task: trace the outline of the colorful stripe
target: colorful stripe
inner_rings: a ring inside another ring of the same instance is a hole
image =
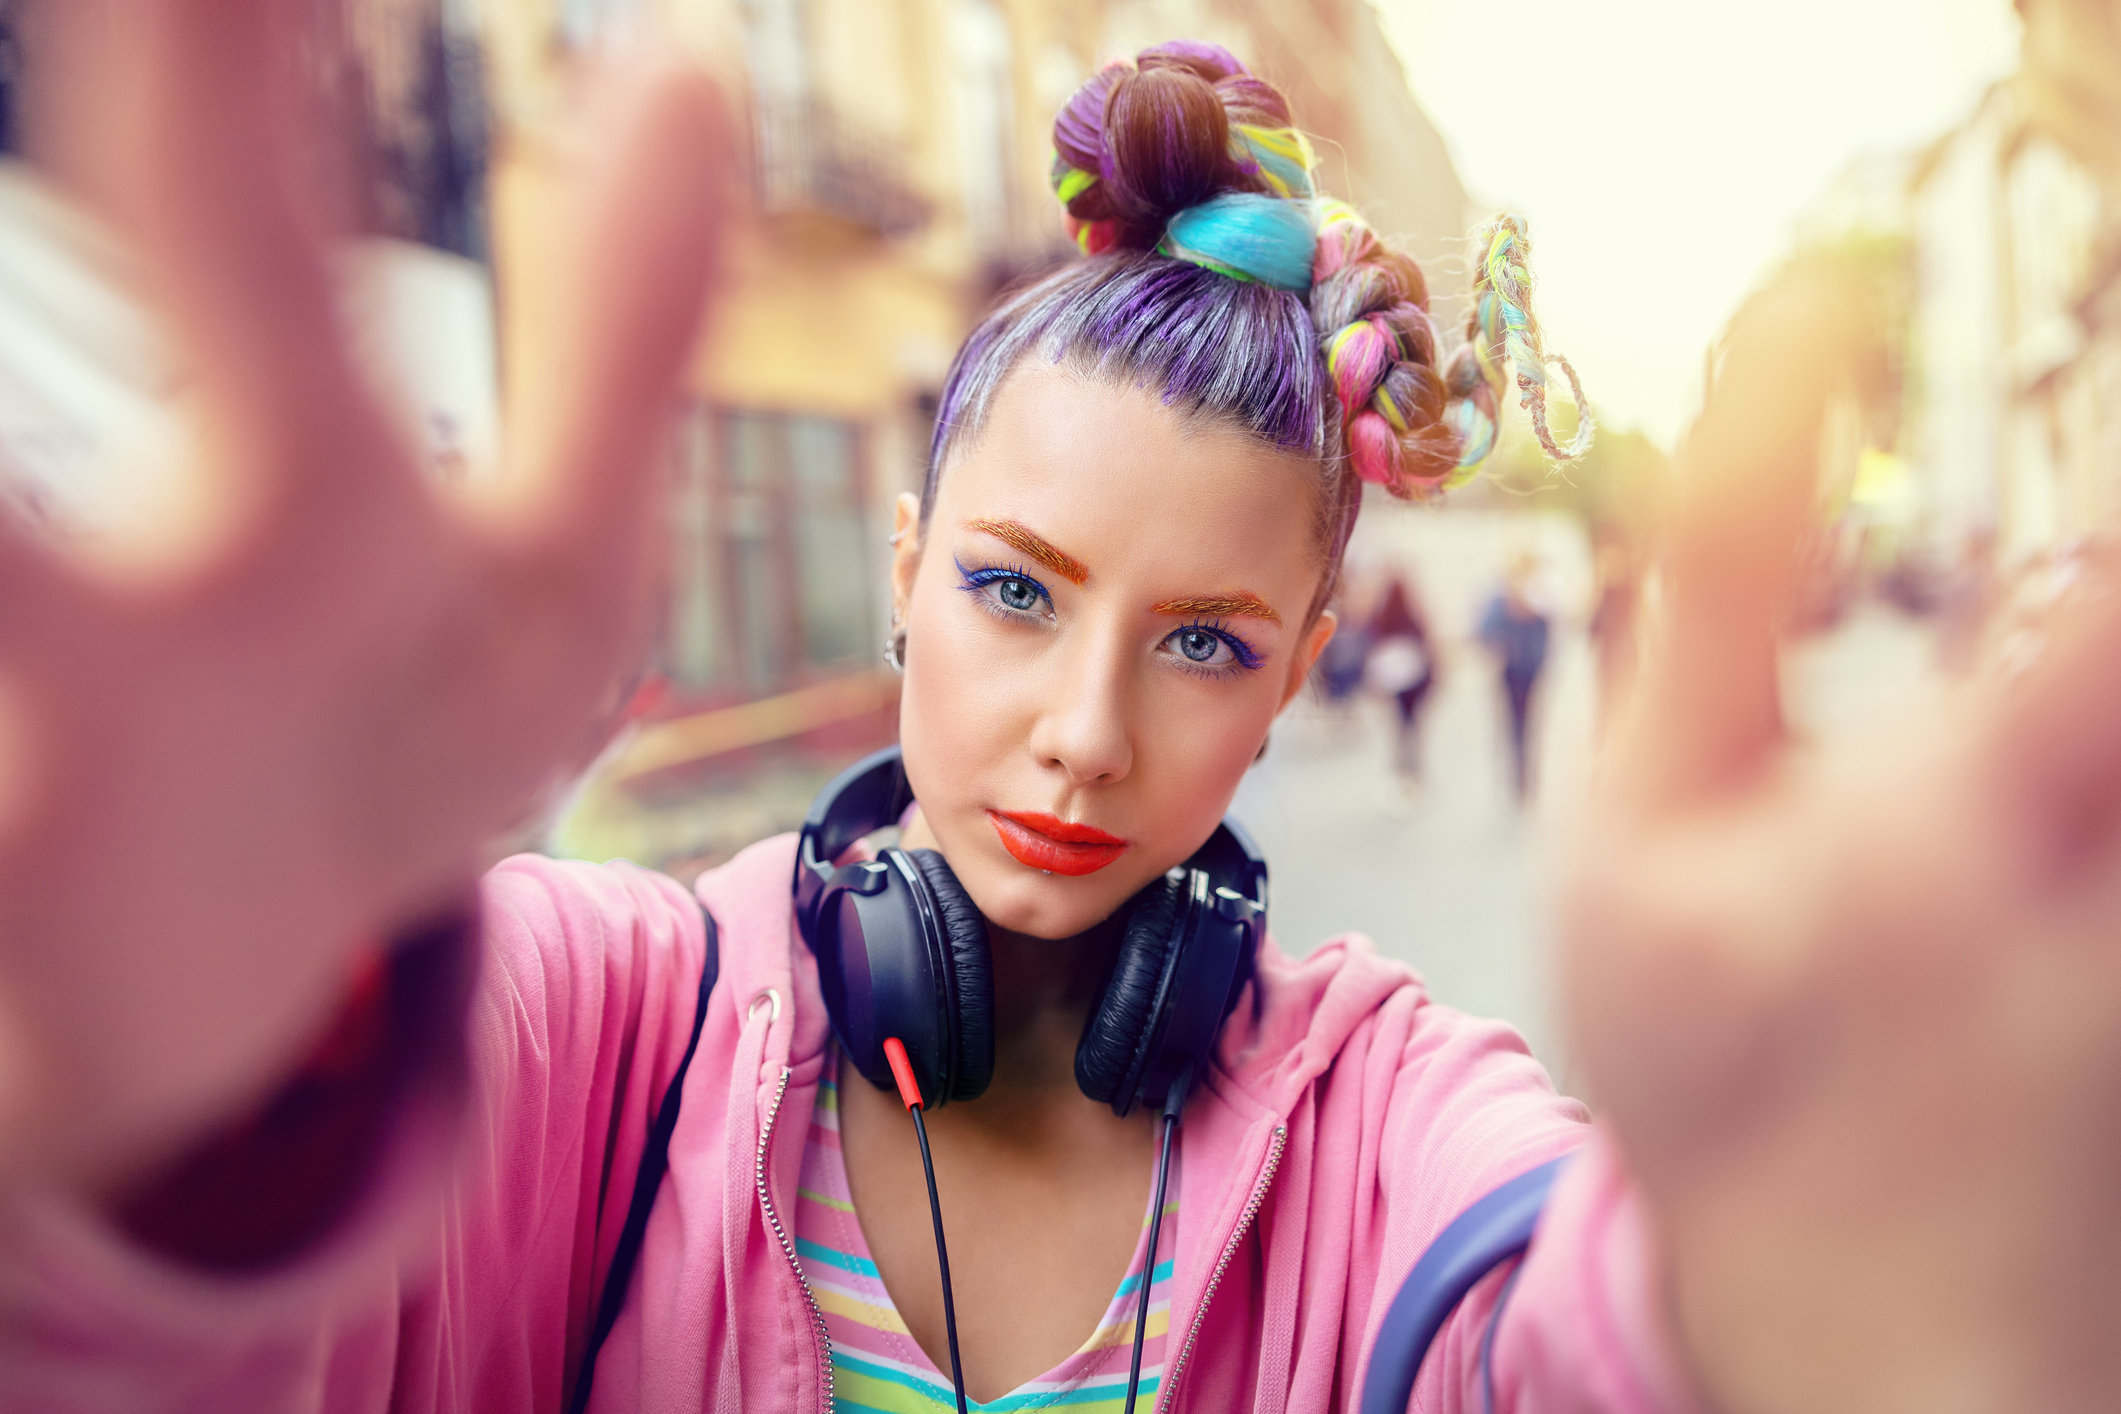
[[[1232,128],[1232,145],[1251,158],[1274,195],[1286,199],[1308,198],[1315,195],[1312,172],[1316,165],[1315,154],[1306,136],[1294,128],[1271,128],[1248,124],[1235,124]]]
[[[950,1379],[913,1340],[881,1280],[855,1215],[839,1138],[835,1056],[828,1066],[805,1145],[796,1203],[796,1250],[826,1321],[831,1342],[836,1408],[842,1414],[954,1414],[955,1398]],[[1064,1410],[1069,1414],[1118,1414],[1124,1405],[1144,1256],[1139,1247],[1100,1324],[1080,1348],[1054,1369],[991,1402],[968,1401],[977,1411]],[[1176,1160],[1153,1269],[1138,1408],[1152,1407],[1164,1367],[1176,1233]]]

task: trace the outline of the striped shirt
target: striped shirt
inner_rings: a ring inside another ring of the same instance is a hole
[[[797,1252],[829,1330],[836,1408],[842,1414],[955,1414],[955,1396],[951,1380],[914,1341],[878,1275],[852,1204],[838,1127],[836,1047],[822,1082],[802,1161],[795,1220]],[[991,1402],[967,1401],[971,1410],[1004,1411],[1051,1409],[1069,1414],[1119,1414],[1125,1401],[1148,1219],[1146,1211],[1136,1252],[1098,1327],[1077,1351],[1052,1370]],[[1152,1283],[1137,1410],[1152,1410],[1164,1367],[1176,1230],[1178,1157],[1175,1153]]]

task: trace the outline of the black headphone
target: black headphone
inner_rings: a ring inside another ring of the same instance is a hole
[[[872,859],[837,868],[834,862],[860,838],[899,821],[913,800],[896,745],[854,764],[820,791],[802,827],[794,878],[795,913],[801,935],[818,960],[821,988],[835,1034],[855,1067],[880,1089],[894,1084],[884,1041],[902,1041],[926,1108],[981,1095],[993,1077],[994,1005],[986,923],[938,852],[888,848]],[[1198,1075],[1253,968],[1265,927],[1267,870],[1257,848],[1237,823],[1226,818],[1192,859],[1144,888],[1121,911],[1122,943],[1090,1012],[1076,1055],[1075,1073],[1082,1092],[1126,1117],[1137,1105],[1163,1107]]]

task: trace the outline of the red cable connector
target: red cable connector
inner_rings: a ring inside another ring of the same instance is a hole
[[[897,1086],[900,1097],[909,1111],[924,1108],[922,1097],[903,1043],[898,1037],[887,1037],[883,1043],[883,1048]]]

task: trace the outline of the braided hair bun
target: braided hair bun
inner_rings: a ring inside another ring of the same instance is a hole
[[[1514,362],[1522,400],[1547,451],[1559,461],[1587,451],[1592,427],[1567,361],[1545,354],[1531,308],[1524,225],[1508,216],[1484,231],[1466,343],[1445,361],[1432,319],[1427,281],[1415,260],[1383,241],[1347,204],[1315,194],[1312,151],[1282,95],[1218,45],[1173,41],[1107,67],[1079,88],[1055,120],[1053,184],[1072,236],[1086,255],[1156,252],[1300,295],[1306,302],[1345,467],[1401,498],[1423,499],[1471,478],[1495,444],[1508,362]],[[1560,447],[1548,430],[1545,401],[1548,365],[1563,368],[1581,414],[1574,443]],[[1350,523],[1359,495],[1341,494]],[[1291,275],[1290,240],[1300,240]]]
[[[1250,74],[1230,52],[1211,44],[1178,40],[1142,52],[1133,65],[1115,62],[1087,81],[1062,109],[1054,125],[1054,184],[1069,217],[1071,232],[1088,255],[1112,249],[1151,250],[1158,245],[1172,216],[1227,192],[1308,197],[1309,146],[1304,147],[1304,190],[1296,193],[1247,144],[1245,130],[1288,131],[1291,120],[1287,103],[1275,88]]]

